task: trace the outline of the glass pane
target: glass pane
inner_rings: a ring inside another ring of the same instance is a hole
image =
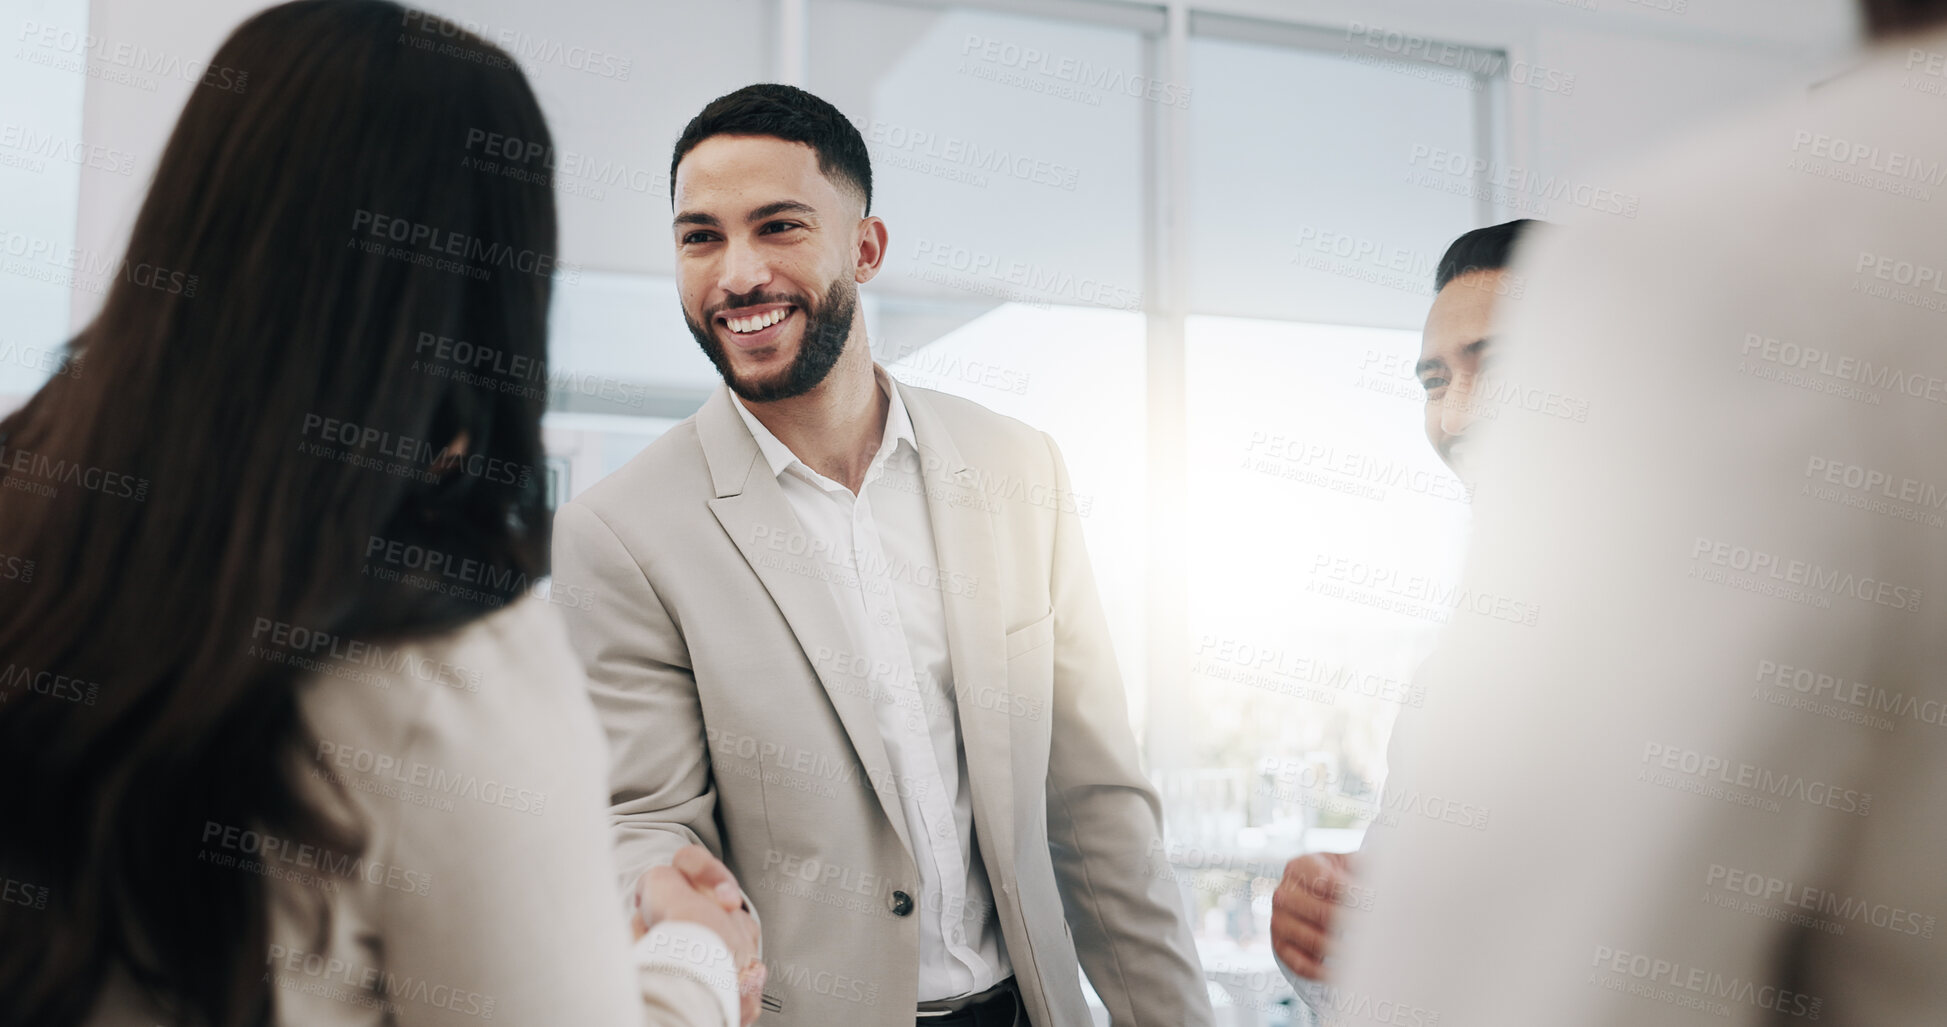
[[[1190,110],[1190,306],[1197,312],[1417,329],[1423,319],[1437,260],[1454,237],[1477,225],[1471,178],[1448,173],[1457,161],[1463,172],[1474,157],[1474,78],[1443,69],[1426,77],[1426,67],[1321,51],[1198,38],[1189,44],[1195,103]]]
[[[555,377],[556,408],[644,416],[688,416],[719,383],[719,376],[684,323],[673,277],[583,271],[572,281],[557,277],[550,317],[550,356]],[[620,390],[606,388],[611,382],[622,385]]]
[[[1139,32],[963,9],[934,10],[847,0],[814,0],[810,7],[810,88],[842,109],[865,135],[874,160],[874,211],[888,222],[892,248],[885,270],[873,285],[879,293],[996,302],[1009,300],[1128,309],[1141,309],[1142,174],[1143,48]]]
[[[459,22],[510,52],[528,75],[547,115],[554,142],[554,152],[531,157],[504,144],[487,157],[530,168],[537,160],[556,174],[563,258],[581,266],[666,275],[673,271],[668,170],[672,147],[686,124],[711,99],[750,83],[769,80],[775,16],[768,0],[713,0],[709,3],[534,3],[529,0],[432,0],[418,5]]]
[[[1173,862],[1197,883],[1199,944],[1212,977],[1240,1004],[1262,1004],[1283,991],[1266,938],[1271,890],[1284,861],[1305,851],[1354,851],[1379,809],[1386,743],[1396,716],[1424,701],[1413,675],[1450,607],[1468,511],[1466,491],[1434,454],[1423,435],[1420,397],[1410,371],[1420,346],[1417,332],[1195,316],[1187,323],[1190,491],[1188,509],[1193,720],[1182,728],[1192,737],[1193,764],[1162,772]]]

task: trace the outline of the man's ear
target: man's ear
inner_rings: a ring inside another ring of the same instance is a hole
[[[879,273],[888,252],[888,232],[883,220],[875,216],[866,216],[859,223],[857,234],[855,281],[862,284],[869,281]]]

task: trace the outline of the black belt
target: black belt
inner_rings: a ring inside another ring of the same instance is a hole
[[[1020,1007],[1020,999],[1016,979],[1011,976],[984,992],[955,999],[920,1004],[916,1020],[917,1027],[1013,1027]]]

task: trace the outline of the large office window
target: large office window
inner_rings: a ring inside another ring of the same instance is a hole
[[[1192,889],[1199,949],[1229,1023],[1309,1022],[1279,975],[1267,941],[1272,889],[1284,861],[1306,851],[1356,851],[1367,826],[1380,816],[1387,743],[1395,718],[1424,700],[1414,676],[1448,610],[1401,600],[1398,582],[1453,579],[1467,516],[1467,493],[1423,438],[1422,398],[1412,372],[1438,257],[1453,238],[1489,213],[1467,182],[1448,182],[1427,169],[1472,163],[1495,132],[1494,54],[1479,54],[1449,67],[1396,58],[1347,35],[1217,16],[1193,17],[1186,58],[1196,101],[1187,116],[1187,172],[1170,199],[1187,206],[1184,261],[1188,314],[1182,327],[1187,504],[1184,512],[1188,674],[1177,682],[1194,697],[1170,728],[1179,736],[1152,768],[1165,795],[1170,860]]]
[[[1468,169],[1477,155],[1478,116],[1492,98],[1493,80],[1448,67],[1394,59],[1343,36],[1295,32],[1284,43],[1275,29],[1229,19],[1197,19],[1226,35],[1193,37],[1188,53],[1196,101],[1190,112],[1188,272],[1191,308],[1197,312],[1342,324],[1418,327],[1430,295],[1433,266],[1448,240],[1479,223],[1480,210],[1467,178],[1446,172],[1457,164]]]

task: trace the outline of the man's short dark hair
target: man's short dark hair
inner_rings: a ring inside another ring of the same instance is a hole
[[[1436,272],[1436,293],[1459,276],[1475,272],[1503,270],[1508,266],[1516,246],[1529,227],[1542,223],[1532,219],[1521,219],[1470,231],[1457,238],[1450,246],[1438,264]]]
[[[1874,37],[1882,37],[1926,28],[1947,20],[1947,0],[1863,0],[1862,6],[1869,31]]]
[[[811,146],[817,154],[820,171],[839,188],[856,190],[863,198],[865,211],[869,213],[872,193],[872,178],[869,155],[860,132],[836,107],[810,92],[784,84],[764,83],[750,85],[712,100],[686,127],[675,145],[670,166],[671,196],[673,203],[677,168],[681,160],[702,141],[718,135],[767,136]]]

